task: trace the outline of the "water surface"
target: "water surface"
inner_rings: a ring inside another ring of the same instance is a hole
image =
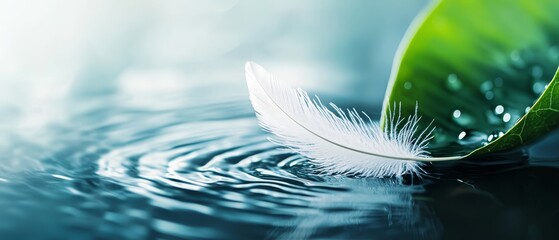
[[[544,239],[559,235],[559,171],[554,165],[554,155],[540,158],[545,164],[530,166],[531,159],[524,153],[489,158],[485,161],[446,166],[427,166],[428,175],[421,179],[408,177],[403,180],[326,176],[316,172],[310,162],[288,150],[280,148],[267,141],[268,134],[261,131],[247,98],[243,95],[203,98],[198,88],[175,95],[135,96],[115,93],[64,101],[57,112],[62,118],[30,131],[15,129],[6,133],[1,152],[0,181],[0,233],[2,238],[35,239],[306,239],[426,239],[453,238]]]

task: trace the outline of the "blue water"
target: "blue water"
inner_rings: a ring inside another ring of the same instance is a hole
[[[403,180],[325,176],[316,172],[309,161],[267,141],[268,134],[261,131],[246,96],[194,97],[193,93],[139,99],[115,93],[64,102],[61,106],[63,118],[31,132],[19,130],[9,133],[9,146],[0,151],[0,235],[2,239],[315,239],[485,239],[544,239],[559,236],[559,169],[553,166],[554,158],[547,156],[547,166],[529,166],[530,158],[522,153],[489,158],[493,164],[470,162],[455,166],[428,166],[429,174],[421,179],[408,177]]]

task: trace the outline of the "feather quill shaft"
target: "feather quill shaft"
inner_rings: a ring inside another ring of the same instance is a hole
[[[381,128],[378,122],[374,122],[364,113],[359,113],[354,109],[345,111],[332,103],[328,104],[334,111],[323,105],[318,97],[312,98],[302,89],[293,89],[277,79],[262,67],[255,63],[249,61],[245,67],[247,83],[250,95],[250,99],[262,127],[275,135],[270,140],[280,145],[285,146],[306,157],[319,166],[321,170],[328,173],[380,177],[402,176],[409,173],[416,174],[421,171],[421,162],[456,160],[462,157],[430,158],[425,150],[426,145],[431,138],[431,131],[424,130],[416,136],[419,118],[416,114],[403,119],[395,104],[387,120],[385,128]]]

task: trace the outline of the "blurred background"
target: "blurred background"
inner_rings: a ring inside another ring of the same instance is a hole
[[[372,116],[380,107],[397,47],[411,21],[428,2],[424,0],[369,1],[229,0],[178,1],[114,0],[86,1],[52,0],[0,1],[0,220],[0,236],[10,239],[255,239],[275,238],[302,239],[311,236],[356,239],[375,234],[381,238],[435,234],[439,228],[429,212],[423,213],[412,201],[412,195],[421,191],[421,186],[404,186],[391,180],[342,178],[318,175],[308,161],[267,141],[268,135],[260,129],[248,99],[244,73],[245,61],[255,61],[292,85],[320,95],[323,100],[367,110]]]
[[[189,95],[194,102],[200,95],[207,99],[215,99],[230,95],[245,96],[244,63],[249,60],[258,62],[285,81],[339,102],[347,100],[379,106],[383,98],[396,48],[413,18],[426,4],[425,0],[368,1],[259,1],[255,0],[163,1],[74,1],[54,0],[48,1],[0,1],[0,130],[19,128],[30,129],[64,117],[59,103],[118,94],[126,97],[139,106],[162,105],[173,100],[170,95]]]

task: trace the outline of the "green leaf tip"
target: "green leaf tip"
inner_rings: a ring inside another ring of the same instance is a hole
[[[516,124],[501,137],[483,147],[477,149],[468,155],[470,156],[476,156],[494,152],[512,149],[517,147],[534,141],[559,127],[559,70],[558,68],[553,79],[547,86],[544,92],[530,109]]]

